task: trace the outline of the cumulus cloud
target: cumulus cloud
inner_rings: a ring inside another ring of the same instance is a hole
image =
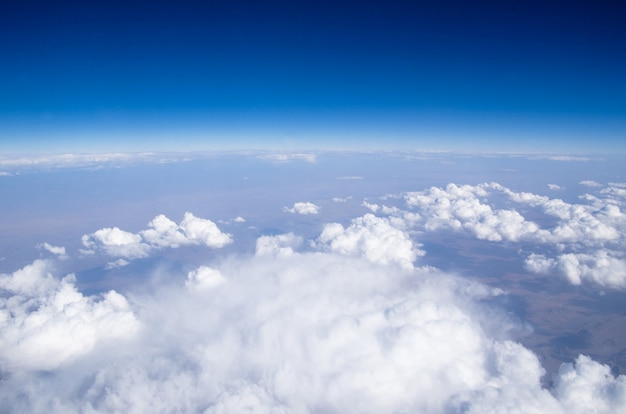
[[[82,236],[82,243],[88,249],[84,253],[100,250],[111,256],[124,258],[128,259],[146,257],[155,249],[168,248],[176,248],[186,245],[204,245],[211,248],[220,248],[232,242],[231,235],[220,231],[216,224],[210,220],[196,217],[192,213],[186,212],[182,221],[178,224],[163,215],[159,215],[148,223],[148,228],[138,233],[127,232],[116,227],[101,229],[91,234]]]
[[[225,279],[219,270],[206,266],[202,266],[188,273],[185,284],[188,289],[197,291],[200,290],[205,290],[214,288],[225,282]]]
[[[587,253],[568,253],[559,255],[554,258],[549,258],[543,255],[537,254],[531,254],[526,260],[526,268],[535,273],[549,273],[551,270],[557,272],[565,277],[574,285],[580,285],[584,279],[602,286],[613,288],[626,288],[626,262],[623,257],[623,254],[604,250],[598,250],[591,254]]]
[[[384,264],[395,263],[410,269],[417,257],[425,252],[415,247],[408,234],[402,230],[392,225],[390,219],[378,217],[371,214],[367,214],[361,217],[352,220],[351,224],[346,229],[339,223],[326,224],[317,241],[317,245],[325,250],[348,256],[362,256],[375,263]]]
[[[536,223],[526,220],[518,211],[511,209],[493,209],[491,205],[482,201],[488,196],[489,185],[480,185],[476,186],[448,184],[445,189],[434,187],[426,191],[405,193],[405,202],[410,207],[418,209],[425,221],[424,226],[426,230],[433,231],[440,229],[463,230],[475,235],[477,238],[492,241],[515,241],[534,238],[543,232]]]
[[[3,294],[0,300],[0,368],[12,372],[52,370],[92,351],[97,344],[120,340],[132,336],[138,328],[138,323],[126,300],[123,296],[112,290],[99,297],[87,297],[78,291],[74,283],[76,279],[71,274],[61,279],[55,278],[51,272],[50,263],[42,260],[36,260],[31,264],[11,274],[0,275],[0,290]]]
[[[272,236],[262,236],[256,240],[256,255],[261,256],[290,256],[294,254],[294,249],[302,245],[303,241],[301,237],[297,236],[292,233]]]
[[[309,202],[295,202],[292,208],[286,207],[283,208],[283,211],[295,214],[307,215],[311,214],[313,215],[318,214],[320,210],[319,206]]]
[[[551,190],[559,190],[562,188],[558,185],[554,184],[548,184],[548,188]]]
[[[613,288],[626,288],[626,281],[623,276],[623,250],[626,246],[626,216],[622,212],[622,206],[626,205],[626,192],[622,187],[610,185],[599,191],[599,196],[588,194],[579,197],[588,203],[572,204],[557,198],[552,198],[527,192],[516,192],[497,183],[487,183],[474,186],[450,184],[443,188],[433,187],[428,190],[403,194],[407,206],[418,214],[409,221],[406,213],[399,209],[383,208],[379,211],[393,216],[410,227],[420,226],[427,231],[449,230],[469,233],[478,238],[491,241],[530,242],[554,246],[549,250],[558,252],[557,256],[547,257],[543,254],[532,254],[526,258],[526,268],[535,273],[556,273],[566,276],[571,283],[576,284],[586,281]],[[523,209],[527,206],[540,209],[544,215],[544,222],[553,222],[551,226],[543,228],[536,223],[528,220],[515,208],[497,208],[495,199],[503,195]],[[596,186],[596,182],[581,182],[588,186]]]
[[[15,274],[2,276],[2,288],[19,297],[40,298],[37,306],[26,307],[24,299],[14,300],[15,316],[3,319],[1,403],[21,412],[210,412],[413,412],[430,413],[453,412],[619,412],[625,408],[626,381],[585,356],[560,370],[553,389],[542,388],[540,380],[544,372],[536,356],[521,345],[506,339],[512,324],[504,311],[497,315],[483,300],[500,293],[484,286],[430,269],[406,269],[400,272],[396,266],[372,266],[365,251],[361,258],[328,252],[305,252],[297,255],[233,257],[212,265],[199,267],[180,277],[178,283],[145,296],[134,295],[130,306],[140,309],[134,315],[122,295],[109,293],[100,299],[82,297],[68,280],[59,281],[47,272],[48,266],[39,261]],[[45,336],[37,329],[32,347],[26,339],[31,326],[50,324]],[[7,319],[19,332],[6,336]],[[115,346],[95,346],[115,339]],[[18,323],[14,318],[31,319],[30,323]],[[44,376],[36,372],[41,369],[49,370]]]

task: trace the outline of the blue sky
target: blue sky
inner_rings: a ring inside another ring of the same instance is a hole
[[[7,6],[0,18],[0,152],[34,152],[267,148],[438,149],[480,151],[626,152],[626,111],[626,26],[626,6],[572,2],[430,2],[311,1],[258,3],[237,1],[217,2],[119,2],[23,1]]]

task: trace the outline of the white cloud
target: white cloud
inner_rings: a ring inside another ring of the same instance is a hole
[[[177,248],[184,245],[204,245],[211,248],[220,248],[232,242],[231,235],[220,231],[216,224],[209,220],[196,217],[191,213],[187,212],[181,222],[177,224],[164,215],[159,215],[148,223],[148,228],[136,234],[122,230],[116,227],[112,228],[103,228],[93,233],[82,237],[82,244],[90,250],[82,251],[85,255],[100,249],[110,256],[126,258],[128,259],[146,257],[155,249],[168,248]]]
[[[320,207],[312,203],[308,202],[295,202],[292,208],[286,207],[283,208],[283,211],[288,212],[294,214],[308,215],[310,214],[314,215],[319,213]]]
[[[377,204],[373,203],[370,203],[366,201],[364,201],[363,200],[362,205],[374,213],[378,211],[378,210],[382,207]]]
[[[130,264],[131,263],[127,260],[121,258],[114,261],[106,263],[105,269],[109,270],[110,269],[118,268],[126,266]]]
[[[536,223],[527,220],[515,210],[494,209],[488,204],[482,201],[489,195],[487,190],[493,187],[488,184],[476,186],[448,184],[445,189],[433,187],[429,190],[421,192],[414,192],[405,194],[405,200],[408,206],[417,209],[425,221],[424,226],[426,230],[433,231],[441,229],[462,230],[467,231],[479,238],[491,241],[515,241],[535,238],[543,232]]]
[[[142,242],[141,235],[130,233],[115,227],[113,228],[105,228],[98,230],[92,234],[82,236],[82,242],[84,246],[91,250],[100,248],[104,250],[106,254],[116,257],[135,258],[147,257],[151,248],[148,244]]]
[[[98,343],[116,341],[132,336],[138,328],[138,323],[125,298],[114,291],[110,291],[101,297],[86,297],[75,288],[73,275],[69,275],[59,281],[51,274],[48,261],[37,260],[31,264],[11,274],[0,275],[0,289],[11,295],[8,299],[0,299],[0,365],[3,370],[17,371],[28,370],[53,370],[81,356],[88,354]]]
[[[239,216],[232,220],[237,223],[242,223],[246,222],[245,218],[244,218],[240,216]]]
[[[396,267],[376,266],[361,258],[314,252],[288,256],[232,257],[215,266],[200,266],[179,279],[179,287],[168,285],[149,295],[131,297],[139,312],[133,316],[124,297],[110,292],[102,299],[86,298],[76,291],[70,280],[58,281],[46,272],[47,266],[40,262],[18,272],[29,274],[47,286],[40,295],[29,287],[23,291],[39,298],[40,307],[12,306],[26,323],[9,322],[21,330],[15,335],[6,335],[6,318],[2,322],[3,385],[0,396],[3,405],[24,412],[209,412],[411,412],[430,413],[453,412],[536,412],[540,413],[619,412],[625,409],[626,378],[612,376],[607,368],[585,357],[561,368],[552,391],[541,386],[542,369],[537,356],[516,342],[496,339],[506,335],[512,324],[503,310],[499,315],[483,299],[499,293],[486,287],[432,270],[416,269],[399,273]],[[23,327],[49,324],[49,328],[31,333]],[[2,281],[15,280],[15,275],[3,276]],[[43,377],[31,371],[49,370]]]
[[[294,254],[294,248],[297,248],[301,246],[303,242],[302,238],[291,233],[272,236],[262,236],[256,240],[256,256],[290,256]]]
[[[56,255],[63,259],[67,258],[69,256],[67,256],[65,247],[59,246],[55,246],[48,244],[50,243],[45,242],[40,245],[40,247],[55,255]]]
[[[197,291],[200,290],[205,290],[214,288],[225,282],[225,279],[219,270],[206,266],[202,266],[188,273],[185,284],[188,289]]]
[[[548,184],[548,188],[551,190],[559,190],[562,188],[558,185],[554,184]]]
[[[316,154],[310,153],[275,153],[271,154],[265,154],[258,156],[258,158],[266,160],[281,162],[286,162],[294,160],[300,160],[312,163],[316,162],[317,158]]]
[[[602,184],[592,180],[582,180],[584,181],[580,181],[579,184],[584,186],[591,187],[602,187]]]
[[[570,162],[572,161],[585,162],[593,160],[593,159],[588,157],[572,156],[564,155],[561,155],[557,156],[551,156],[545,157],[548,159],[554,161],[563,161]]]
[[[626,191],[622,195],[618,186],[610,186],[600,191],[602,198],[587,194],[581,197],[587,204],[571,204],[561,200],[526,192],[515,192],[497,183],[487,183],[475,186],[450,184],[444,188],[434,187],[426,191],[406,193],[404,197],[406,205],[420,214],[411,220],[401,211],[386,210],[410,227],[421,226],[429,232],[444,229],[467,232],[478,238],[493,241],[524,241],[552,245],[559,254],[553,258],[532,253],[526,260],[526,268],[532,272],[547,274],[553,271],[564,276],[575,285],[585,281],[612,288],[626,288],[624,273],[624,261],[621,253],[626,246],[626,217],[619,207],[625,205]],[[500,193],[506,196],[512,202],[541,209],[547,219],[555,224],[543,229],[534,222],[529,221],[515,209],[496,209],[494,200]],[[596,185],[590,181],[585,185]]]
[[[347,196],[349,197],[342,197],[344,198],[338,197],[333,197],[333,201],[336,202],[340,203],[344,203],[352,199],[352,196]]]
[[[375,263],[384,264],[395,263],[409,269],[417,257],[425,252],[414,247],[413,243],[407,233],[392,225],[390,219],[377,217],[371,214],[367,214],[361,217],[354,219],[349,227],[345,228],[339,223],[326,224],[323,231],[316,242],[319,247],[339,254],[351,256],[362,256]]]
[[[616,378],[612,375],[609,367],[596,362],[587,356],[580,355],[574,364],[568,363],[561,366],[556,377],[554,394],[561,401],[566,413],[615,413],[623,411],[626,406],[626,376]]]
[[[608,251],[603,249],[589,253],[568,253],[559,255],[554,258],[549,258],[543,255],[535,254],[531,254],[526,260],[526,268],[535,273],[548,273],[552,271],[559,273],[568,279],[569,282],[575,285],[579,285],[585,280],[595,283],[601,286],[613,288],[626,289],[626,262],[623,257],[623,253],[619,253]]]
[[[338,176],[340,177],[336,177],[336,179],[341,180],[360,180],[364,178],[361,176]]]

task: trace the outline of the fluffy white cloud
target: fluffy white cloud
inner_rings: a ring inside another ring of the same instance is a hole
[[[559,272],[569,280],[573,285],[580,285],[583,280],[588,280],[602,286],[614,288],[626,288],[626,262],[622,255],[616,257],[616,253],[605,250],[598,250],[592,254],[576,253],[568,253],[559,255],[555,258],[548,258],[542,255],[532,254],[526,259],[526,266],[528,270],[537,273],[547,273],[552,270]]]
[[[487,203],[482,201],[489,195],[488,191],[492,186],[488,184],[475,186],[465,185],[448,184],[445,189],[434,187],[426,191],[409,193],[405,194],[405,200],[408,207],[416,208],[425,220],[424,224],[425,230],[434,231],[441,229],[462,230],[467,231],[479,238],[491,241],[515,241],[534,238],[539,234],[544,233],[536,223],[527,220],[515,210],[494,209]]]
[[[393,215],[410,227],[420,225],[427,231],[445,229],[468,232],[478,238],[493,241],[524,241],[552,245],[559,254],[555,258],[532,253],[526,260],[527,269],[536,273],[548,273],[553,270],[565,276],[572,284],[579,284],[584,280],[612,288],[626,288],[622,252],[626,245],[626,216],[622,212],[620,206],[626,205],[626,191],[621,195],[621,187],[610,185],[598,192],[603,198],[588,194],[580,197],[588,203],[572,204],[561,200],[526,192],[515,192],[497,183],[488,183],[475,186],[450,184],[444,188],[434,187],[425,191],[404,194],[405,203],[420,214],[412,220],[407,220],[406,213],[386,209],[380,210]],[[526,218],[515,209],[496,209],[494,200],[500,194],[523,207],[528,206],[542,210],[547,222],[554,221],[552,226],[544,228]],[[587,182],[588,187],[595,184]]]
[[[31,264],[11,274],[0,275],[0,289],[5,294],[0,301],[0,367],[11,372],[19,372],[25,370],[54,370],[78,357],[88,354],[99,343],[108,343],[132,336],[138,328],[138,323],[125,298],[114,291],[109,291],[101,297],[86,297],[75,288],[73,275],[69,275],[59,281],[51,274],[49,262],[37,260]]]
[[[345,228],[340,223],[333,223],[325,225],[324,229],[317,241],[318,246],[325,250],[348,256],[362,256],[375,263],[384,264],[395,263],[407,268],[411,268],[417,256],[425,254],[421,249],[416,248],[407,233],[392,225],[390,219],[377,217],[371,214],[367,214],[361,217],[354,219],[349,227]]]
[[[214,288],[224,283],[225,279],[219,270],[206,266],[202,266],[188,273],[186,282],[185,283],[186,287],[191,290],[205,290]]]
[[[548,188],[551,190],[559,190],[562,188],[558,185],[554,184],[548,184]]]
[[[286,207],[283,208],[283,211],[288,212],[294,214],[300,214],[305,215],[312,214],[314,215],[319,213],[320,207],[312,203],[308,202],[295,202],[292,208]]]
[[[256,255],[261,256],[290,256],[294,254],[294,249],[302,245],[303,241],[301,237],[297,236],[292,233],[272,236],[262,236],[256,240]]]
[[[82,244],[89,249],[87,253],[100,249],[110,256],[126,258],[139,258],[148,256],[154,249],[169,248],[177,248],[184,245],[203,245],[213,248],[220,248],[232,242],[231,235],[220,231],[216,224],[210,220],[196,217],[192,213],[186,212],[182,221],[178,224],[163,215],[159,215],[148,223],[148,229],[141,231],[137,234],[121,230],[117,227],[100,229],[92,234],[82,236]]]
[[[561,402],[567,413],[604,413],[609,414],[623,411],[626,406],[626,377],[622,375],[617,378],[613,377],[608,366],[596,362],[586,356],[582,355],[577,358],[575,364],[568,363],[561,366],[556,377],[554,394]]]
[[[111,228],[105,228],[98,230],[92,234],[82,236],[82,244],[89,249],[100,249],[104,250],[106,254],[117,257],[134,258],[146,257],[151,249],[149,245],[142,242],[142,236],[124,231],[116,227]]]
[[[497,339],[506,335],[513,322],[485,305],[484,299],[499,293],[477,284],[427,269],[398,270],[395,266],[374,266],[363,258],[316,252],[287,256],[260,256],[226,259],[217,266],[202,266],[181,277],[178,287],[168,285],[147,296],[134,296],[142,329],[136,330],[137,323],[121,295],[106,296],[100,302],[82,297],[74,289],[62,294],[64,282],[54,281],[39,261],[23,271],[43,283],[25,283],[25,292],[33,292],[47,284],[58,288],[42,290],[53,300],[42,308],[55,328],[30,348],[21,340],[12,354],[2,347],[2,355],[14,365],[3,364],[3,385],[0,389],[1,404],[23,412],[208,412],[406,412],[436,413],[447,412],[536,412],[540,413],[619,412],[626,408],[624,377],[614,378],[606,368],[585,357],[561,368],[553,390],[542,388],[540,380],[544,372],[536,356],[518,343]],[[22,317],[40,323],[41,309],[21,307]],[[52,310],[52,303],[73,304],[82,301],[86,305],[61,312]],[[118,338],[114,346],[95,346],[93,343]],[[67,312],[82,318],[69,324]],[[44,377],[30,370],[49,369]],[[2,278],[16,284],[14,275]]]

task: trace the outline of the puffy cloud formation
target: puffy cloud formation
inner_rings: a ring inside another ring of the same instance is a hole
[[[308,202],[295,202],[292,208],[284,207],[282,211],[288,212],[294,214],[300,214],[305,215],[312,214],[314,215],[319,213],[320,207],[312,203]]]
[[[343,255],[364,257],[372,262],[382,264],[396,263],[406,268],[411,268],[417,256],[425,254],[422,250],[415,248],[412,241],[407,233],[391,224],[391,219],[377,217],[372,214],[367,214],[353,220],[350,226],[344,228],[340,223],[332,223],[325,226],[317,241],[318,246],[326,250]]]
[[[429,269],[403,269],[394,266],[374,265],[368,260],[329,253],[311,252],[288,256],[231,257],[217,265],[202,266],[179,277],[179,281],[150,294],[132,296],[132,306],[137,308],[136,320],[123,297],[111,292],[99,301],[83,297],[66,281],[58,281],[46,272],[47,266],[39,261],[15,274],[2,276],[2,287],[15,296],[38,298],[37,306],[26,306],[24,300],[12,297],[2,303],[15,302],[8,320],[5,311],[2,325],[20,325],[9,335],[3,329],[1,405],[17,412],[129,412],[290,412],[303,413],[328,412],[463,412],[614,413],[626,409],[624,376],[614,378],[608,368],[582,356],[573,364],[564,364],[555,379],[555,389],[542,388],[540,380],[544,372],[536,356],[520,344],[504,339],[512,325],[505,312],[497,313],[483,300],[500,293],[478,284]],[[31,333],[30,328],[43,322],[51,327]],[[114,338],[115,346],[95,346]],[[17,316],[28,323],[16,323]]]
[[[615,257],[617,253],[604,250],[599,250],[591,254],[577,253],[579,254],[570,253],[559,255],[555,258],[549,258],[543,255],[537,254],[531,254],[526,260],[526,265],[527,269],[535,273],[548,273],[552,270],[556,269],[566,276],[569,281],[575,285],[580,285],[583,280],[587,280],[592,281],[600,285],[615,288],[622,288],[626,286],[626,262],[623,257]]]
[[[291,233],[273,236],[263,236],[257,239],[256,246],[256,255],[261,256],[290,256],[294,254],[294,249],[302,245],[303,241],[301,237],[297,236]]]
[[[185,245],[203,245],[213,248],[220,248],[232,242],[231,235],[221,232],[215,223],[210,220],[196,217],[191,213],[186,212],[182,221],[178,224],[163,215],[157,215],[148,225],[148,229],[141,231],[137,234],[121,230],[117,227],[100,229],[92,234],[82,236],[82,244],[91,251],[102,250],[110,256],[126,258],[135,258],[146,257],[154,250],[168,247],[175,248]]]
[[[222,275],[219,270],[206,266],[202,266],[188,273],[186,282],[185,283],[186,287],[191,290],[205,290],[213,288],[225,282],[225,279]]]
[[[101,297],[86,297],[75,288],[73,274],[59,280],[51,274],[49,261],[37,260],[31,264],[11,274],[0,275],[0,291],[2,295],[0,302],[0,369],[11,372],[29,370],[53,370],[91,352],[97,344],[115,341],[132,336],[138,328],[138,323],[125,298],[114,291],[109,291]]]
[[[526,192],[515,192],[497,183],[487,183],[474,186],[450,184],[443,188],[433,187],[425,191],[404,193],[404,202],[418,214],[409,221],[406,213],[399,209],[394,210],[383,205],[379,212],[392,215],[409,226],[421,226],[425,231],[449,230],[466,232],[478,238],[491,241],[532,242],[552,246],[559,254],[553,257],[531,254],[526,260],[526,269],[538,273],[549,273],[556,270],[574,284],[587,280],[602,286],[622,289],[626,289],[625,264],[622,253],[626,247],[626,217],[621,210],[625,206],[626,192],[621,186],[612,184],[598,191],[599,196],[587,194],[580,198],[588,203],[572,204],[561,200]],[[526,206],[542,210],[547,222],[554,221],[551,227],[541,228],[537,223],[528,220],[516,209],[499,209],[495,207],[498,196],[504,196],[511,202],[518,204],[522,209]],[[595,187],[597,182],[580,182],[588,186]]]
[[[535,222],[528,221],[516,210],[494,209],[482,200],[488,196],[489,185],[480,185],[476,186],[448,184],[445,189],[434,187],[424,192],[412,192],[405,195],[406,204],[410,207],[417,208],[425,220],[424,227],[431,232],[440,229],[464,230],[470,232],[478,238],[493,241],[515,241],[537,237],[537,233],[543,233]]]

